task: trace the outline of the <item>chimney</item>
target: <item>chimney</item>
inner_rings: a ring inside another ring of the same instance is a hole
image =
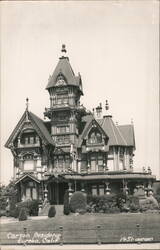
[[[96,117],[97,119],[101,119],[102,117],[102,103],[100,103],[99,106],[96,107]]]

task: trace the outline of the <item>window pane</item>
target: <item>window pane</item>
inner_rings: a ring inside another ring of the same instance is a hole
[[[91,172],[96,172],[96,162],[97,161],[93,160],[91,162]]]
[[[92,195],[97,195],[97,186],[92,186]]]
[[[30,137],[30,144],[33,144],[34,142],[34,138],[32,137]]]
[[[104,195],[104,187],[105,186],[101,185],[99,187],[99,195]]]

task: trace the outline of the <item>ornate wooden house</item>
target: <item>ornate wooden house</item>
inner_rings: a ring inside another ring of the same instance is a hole
[[[124,192],[129,193],[133,193],[136,186],[142,185],[148,193],[152,188],[152,184],[156,177],[151,174],[150,168],[141,172],[133,172],[133,159],[135,148],[134,128],[133,124],[127,125],[118,125],[113,123],[112,116],[108,115],[102,117],[102,105],[100,104],[96,109],[91,112],[86,110],[84,106],[80,104],[80,99],[83,94],[81,75],[76,76],[73,71],[66,53],[64,44],[61,49],[63,54],[59,59],[59,61],[52,75],[48,81],[47,89],[50,97],[50,107],[45,109],[44,115],[49,119],[44,121],[28,110],[28,98],[26,110],[8,140],[5,146],[12,151],[14,160],[14,179],[18,189],[18,194],[19,200],[33,199],[46,200],[56,204],[63,204],[63,198],[66,189],[69,189],[70,194],[78,190],[95,195]],[[106,109],[108,109],[108,104],[106,101]]]

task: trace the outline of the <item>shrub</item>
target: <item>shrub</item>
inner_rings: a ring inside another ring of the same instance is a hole
[[[27,216],[26,209],[25,208],[21,208],[19,214],[19,221],[22,221],[27,220]]]
[[[37,200],[26,200],[28,201],[20,202],[16,204],[19,209],[24,208],[25,208],[28,215],[33,216],[38,216],[39,204]]]
[[[7,206],[7,198],[3,196],[1,197],[0,198],[0,210],[5,210]]]
[[[130,212],[139,212],[140,210],[139,198],[135,196],[131,196],[127,197],[129,198],[129,206]]]
[[[70,208],[71,212],[74,212],[75,213],[77,209],[81,209],[86,211],[87,202],[86,201],[86,197],[82,192],[78,191],[74,193],[71,198],[70,203]]]
[[[154,197],[157,201],[159,205],[159,209],[160,207],[160,194],[154,194]]]
[[[15,197],[14,196],[10,198],[9,205],[9,216],[14,217],[15,217],[14,214],[15,214],[16,206],[16,201],[17,201]]]
[[[56,213],[56,210],[54,205],[51,205],[51,206],[48,212],[48,216],[49,218],[54,217],[55,217]]]
[[[124,211],[126,209],[124,209],[126,201],[127,201],[127,197],[126,194],[122,193],[118,193],[120,194],[117,194],[116,201],[117,201],[117,205],[120,210],[120,211]]]
[[[0,210],[0,217],[5,216],[6,216],[6,211],[1,209]]]
[[[159,206],[157,201],[153,196],[149,196],[151,197],[148,197],[145,199],[141,201],[140,202],[140,211],[143,212],[149,210],[158,210],[159,208]]]
[[[76,213],[80,213],[78,214],[82,215],[86,213],[86,209],[76,209]]]
[[[109,213],[113,213],[118,212],[120,211],[117,205],[117,196],[114,194],[109,194],[111,195],[94,196],[90,196],[92,195],[87,196],[87,200],[89,203],[87,207],[87,211],[90,212],[94,212]]]
[[[69,215],[70,213],[69,199],[69,193],[67,189],[64,196],[64,208],[63,212],[65,215]]]

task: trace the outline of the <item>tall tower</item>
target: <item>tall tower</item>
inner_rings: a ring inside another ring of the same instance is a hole
[[[61,49],[62,55],[59,59],[59,61],[52,75],[48,80],[48,84],[46,88],[48,90],[50,97],[50,108],[46,109],[44,114],[51,120],[51,135],[57,148],[60,148],[66,151],[66,149],[76,147],[77,142],[78,138],[79,126],[79,121],[84,110],[80,104],[80,98],[83,94],[82,87],[82,81],[79,73],[76,77],[70,64],[69,59],[66,55],[66,48],[63,44]]]

